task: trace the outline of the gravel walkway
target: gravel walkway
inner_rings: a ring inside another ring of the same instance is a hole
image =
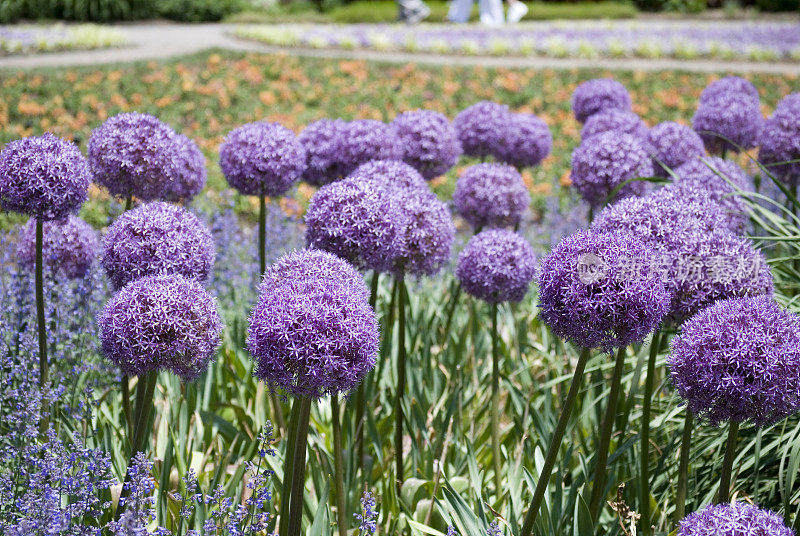
[[[800,75],[800,62],[760,63],[710,60],[638,59],[592,59],[533,57],[460,56],[425,53],[388,52],[358,50],[284,48],[238,39],[230,35],[235,26],[222,24],[200,24],[192,25],[161,23],[143,23],[114,27],[127,36],[128,45],[121,48],[18,56],[0,57],[0,68],[28,68],[103,64],[167,58],[195,53],[212,48],[268,53],[285,53],[303,56],[342,59],[358,59],[399,63],[415,62],[421,64],[448,65],[478,65],[488,67],[500,67],[544,69],[598,68],[616,70],[679,70],[695,72],[756,72]]]

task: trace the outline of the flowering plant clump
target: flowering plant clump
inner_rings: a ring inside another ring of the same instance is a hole
[[[349,122],[346,126],[344,142],[342,148],[342,159],[344,167],[344,176],[348,175],[362,164],[374,160],[402,160],[403,152],[396,130],[393,126],[376,120],[363,119]]]
[[[354,181],[370,181],[382,187],[390,189],[399,188],[414,188],[428,192],[429,188],[423,176],[414,168],[408,164],[400,161],[386,160],[373,160],[359,166],[348,178]]]
[[[673,171],[688,161],[703,157],[705,153],[703,141],[697,133],[687,126],[669,121],[660,123],[649,130],[647,138],[647,146],[651,152],[654,162],[654,171],[656,175],[665,178],[670,176],[669,171]]]
[[[343,161],[343,147],[347,133],[347,123],[341,119],[321,119],[308,124],[298,136],[298,140],[306,150],[307,158],[307,165],[302,178],[311,185],[320,186],[340,179],[345,176],[346,167]]]
[[[694,130],[698,132],[709,152],[717,154],[729,150],[737,152],[755,147],[760,137],[764,120],[760,110],[760,102],[757,90],[746,80],[735,77],[728,77],[710,84],[701,95],[698,107],[692,120]]]
[[[306,168],[307,154],[305,149],[292,131],[279,124],[260,121],[243,125],[230,132],[220,146],[220,166],[229,184],[244,195],[263,195],[271,197],[282,196],[301,176]]]
[[[423,177],[429,180],[444,174],[454,166],[462,152],[462,147],[455,130],[448,118],[442,114],[431,110],[416,110],[402,113],[396,117],[392,124],[396,131],[403,152],[402,160],[419,171]]]
[[[352,390],[375,364],[378,348],[378,326],[376,317],[367,300],[368,291],[359,274],[345,261],[329,253],[317,250],[300,250],[289,254],[267,269],[260,290],[259,300],[250,318],[247,345],[256,362],[255,376],[296,396],[315,398]]]
[[[641,340],[656,328],[669,310],[671,296],[655,266],[649,264],[655,252],[638,238],[623,232],[600,233],[591,231],[580,231],[562,240],[542,262],[539,278],[539,304],[542,318],[556,334],[584,348],[601,348],[607,351]]]
[[[685,517],[680,523],[676,536],[748,536],[752,535],[775,536],[794,536],[794,531],[785,525],[781,516],[768,510],[764,510],[755,505],[741,502],[730,504],[710,505]]]
[[[584,123],[591,116],[601,111],[612,110],[631,111],[631,99],[627,89],[620,83],[610,78],[600,78],[586,81],[578,85],[572,95],[571,102],[574,115],[579,122]]]
[[[76,216],[71,215],[63,220],[55,220],[44,222],[43,227],[43,255],[44,265],[54,273],[60,273],[71,279],[84,277],[93,265],[100,248],[100,243],[97,232],[88,224]],[[22,229],[17,246],[17,254],[21,265],[31,268],[35,266],[36,252],[36,228],[35,221],[32,217]]]
[[[475,228],[516,226],[520,223],[530,203],[530,195],[519,172],[511,166],[502,164],[484,164],[473,165],[458,179],[453,196],[453,203],[457,212]]]
[[[793,93],[780,100],[773,114],[765,122],[760,141],[759,155],[759,161],[767,167],[767,171],[788,184],[796,184],[800,178],[800,162],[790,162],[796,160],[800,160],[800,93]]]
[[[511,120],[511,113],[508,106],[488,101],[481,101],[459,112],[453,121],[453,125],[466,155],[481,158],[489,156],[502,156],[503,152],[502,140]]]
[[[64,218],[69,214],[77,212],[86,199],[91,176],[87,162],[76,145],[46,132],[43,136],[25,138],[9,142],[0,152],[0,206],[3,210],[27,214],[44,221]]]
[[[148,275],[176,273],[205,283],[214,264],[215,246],[209,229],[194,215],[184,208],[161,202],[153,202],[126,212],[110,226],[103,240],[102,264],[114,287],[119,289],[129,282]]]
[[[800,317],[783,309],[768,295],[719,301],[684,322],[680,335],[673,340],[669,364],[674,384],[692,412],[715,425],[725,421],[751,421],[759,427],[776,422],[800,410]]]
[[[216,303],[199,282],[177,274],[148,276],[129,283],[114,295],[105,306],[98,319],[102,353],[128,376],[141,375],[154,370],[168,370],[187,380],[192,380],[205,371],[221,341],[220,336],[223,327],[217,310]]]
[[[533,114],[511,114],[508,126],[504,130],[501,140],[501,149],[497,155],[498,159],[517,167],[531,167],[536,166],[550,154],[553,144],[553,138],[549,128],[543,120]]]
[[[618,187],[617,197],[645,194],[648,185],[643,181],[634,181],[619,187],[629,180],[642,177],[651,177],[653,173],[652,161],[648,152],[643,143],[637,138],[629,134],[622,134],[612,131],[595,135],[585,140],[572,154],[572,171],[570,176],[572,183],[587,203],[593,206],[601,205]]]
[[[592,136],[605,132],[611,131],[629,134],[643,141],[647,140],[649,129],[643,120],[636,114],[632,112],[623,110],[611,109],[599,112],[589,117],[585,122],[581,132],[581,138],[584,140]]]
[[[468,294],[490,303],[498,303],[508,301],[518,302],[523,299],[536,272],[535,256],[532,247],[523,237],[509,230],[486,230],[472,237],[459,255],[456,274],[463,288]]]

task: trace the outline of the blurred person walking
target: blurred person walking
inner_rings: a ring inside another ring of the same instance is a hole
[[[430,8],[421,0],[397,0],[398,10],[398,20],[407,24],[417,24],[428,17],[430,14]]]

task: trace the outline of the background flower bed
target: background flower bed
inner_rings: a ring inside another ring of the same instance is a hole
[[[65,50],[106,48],[125,44],[125,38],[120,32],[114,29],[91,24],[70,26],[58,24],[54,25],[33,26],[23,25],[0,25],[0,55],[19,54]]]

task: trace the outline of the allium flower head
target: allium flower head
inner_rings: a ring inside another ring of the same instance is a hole
[[[671,353],[668,360],[673,382],[681,396],[686,400],[691,411],[715,426],[724,421],[744,422],[751,421],[759,427],[779,421],[800,410],[800,317],[783,309],[768,296],[722,300],[696,314],[684,323],[679,336],[673,339]]]
[[[676,536],[794,536],[794,531],[786,526],[780,516],[768,510],[759,509],[756,505],[742,502],[731,504],[710,505],[685,517],[680,523]]]
[[[454,166],[462,152],[462,147],[455,130],[447,117],[440,113],[432,110],[416,110],[402,113],[396,117],[392,124],[397,134],[402,152],[402,160],[419,171],[425,179],[429,180],[444,174]]]
[[[181,134],[175,133],[173,137],[172,151],[174,155],[175,172],[171,181],[166,183],[162,199],[171,202],[185,202],[194,198],[205,186],[207,177],[206,160],[205,156],[195,142]]]
[[[308,124],[298,137],[298,141],[304,146],[307,156],[307,166],[302,179],[315,186],[321,186],[340,179],[344,177],[346,168],[343,158],[343,147],[347,133],[347,123],[341,119],[321,119]]]
[[[436,274],[450,258],[455,229],[449,209],[431,192],[405,188],[393,190],[390,195],[394,196],[397,209],[390,215],[398,220],[399,228],[394,250],[394,256],[391,260],[393,266],[391,271],[396,275],[430,276]]]
[[[508,301],[518,302],[523,299],[536,272],[535,256],[532,247],[521,235],[508,230],[486,230],[472,237],[459,255],[456,274],[463,288],[468,294],[490,303],[498,303]]]
[[[256,361],[255,376],[296,396],[318,397],[352,390],[374,366],[378,349],[378,326],[374,311],[368,304],[366,287],[355,269],[345,261],[331,254],[317,250],[291,252],[265,273],[258,302],[250,318],[248,334],[248,348]]]
[[[698,101],[705,102],[713,100],[724,94],[741,94],[753,99],[759,100],[759,94],[757,88],[750,82],[743,78],[735,76],[728,76],[712,82],[702,91]]]
[[[215,302],[198,281],[185,278],[179,274],[148,276],[130,283],[117,292],[106,305],[98,319],[103,354],[120,368],[126,375],[141,375],[153,370],[169,370],[187,380],[193,379],[204,371],[219,345],[222,326]]]
[[[692,120],[693,127],[703,140],[708,151],[713,154],[721,153],[726,150],[737,152],[755,147],[760,138],[764,120],[760,110],[759,98],[743,92],[722,91],[705,99],[701,99]]]
[[[657,176],[666,178],[670,176],[668,169],[673,171],[686,162],[704,156],[705,152],[703,141],[697,133],[687,126],[669,121],[660,123],[649,130],[647,140],[647,146],[651,152],[654,162],[654,171]]]
[[[43,259],[45,267],[55,273],[60,273],[71,279],[84,277],[92,266],[97,256],[100,245],[97,232],[88,224],[76,216],[71,215],[63,220],[51,220],[43,223]],[[31,268],[35,266],[36,246],[36,224],[35,219],[31,218],[21,231],[17,248],[17,253],[20,264]]]
[[[453,197],[453,201],[456,211],[475,228],[516,226],[520,223],[530,203],[530,195],[518,171],[510,165],[485,163],[472,166],[457,180]]]
[[[627,89],[620,83],[610,78],[600,78],[586,81],[577,86],[571,98],[571,103],[574,115],[579,122],[583,123],[590,117],[599,112],[607,110],[614,110],[631,111],[631,99]]]
[[[77,212],[86,199],[91,176],[87,162],[75,144],[47,133],[41,136],[24,138],[9,142],[0,152],[0,209],[27,214],[45,221],[64,218],[69,214]]]
[[[532,167],[537,165],[549,155],[552,150],[553,138],[549,128],[545,122],[533,114],[511,114],[508,125],[504,130],[501,139],[501,149],[497,155],[498,159],[517,167]]]
[[[669,309],[671,296],[651,261],[656,253],[638,238],[623,232],[600,233],[589,231],[580,231],[562,240],[542,262],[539,278],[539,304],[542,318],[557,335],[585,348],[600,348],[607,351],[641,340],[656,328]]]
[[[229,184],[244,195],[265,195],[271,197],[284,195],[300,177],[305,170],[307,157],[306,151],[293,132],[280,124],[260,121],[240,126],[229,133],[220,147],[220,166]]]
[[[613,131],[594,135],[585,140],[573,151],[571,176],[572,184],[589,204],[595,206],[602,204],[615,189],[626,181],[636,178],[653,176],[653,167],[651,158],[643,143],[631,134],[621,134]],[[634,181],[623,186],[617,193],[617,197],[645,194],[648,185],[642,181]]]
[[[769,173],[789,184],[796,184],[800,179],[800,162],[784,163],[800,159],[800,93],[793,93],[783,98],[778,104],[772,116],[765,121],[764,128],[761,135],[759,153],[759,161],[766,166]]]
[[[429,192],[429,188],[423,176],[414,168],[408,164],[400,161],[390,160],[373,160],[358,167],[348,178],[357,181],[372,181],[386,188],[416,188]]]
[[[402,160],[403,153],[397,133],[393,126],[376,120],[362,119],[364,120],[355,120],[347,123],[342,152],[342,161],[344,165],[344,176],[348,175],[362,164],[374,160]]]
[[[601,133],[610,131],[629,134],[643,142],[647,140],[649,129],[643,120],[636,114],[630,111],[611,109],[594,114],[587,119],[581,131],[581,138],[584,140],[590,137]]]
[[[213,266],[215,255],[215,246],[209,229],[192,213],[181,207],[161,202],[152,202],[124,213],[110,226],[104,238],[102,264],[115,288],[121,288],[129,282],[148,275],[178,273],[201,282],[206,280]]]
[[[453,125],[466,155],[480,158],[484,158],[491,155],[500,156],[503,152],[502,141],[506,130],[509,126],[511,115],[508,106],[489,101],[481,101],[461,111],[454,119]]]

